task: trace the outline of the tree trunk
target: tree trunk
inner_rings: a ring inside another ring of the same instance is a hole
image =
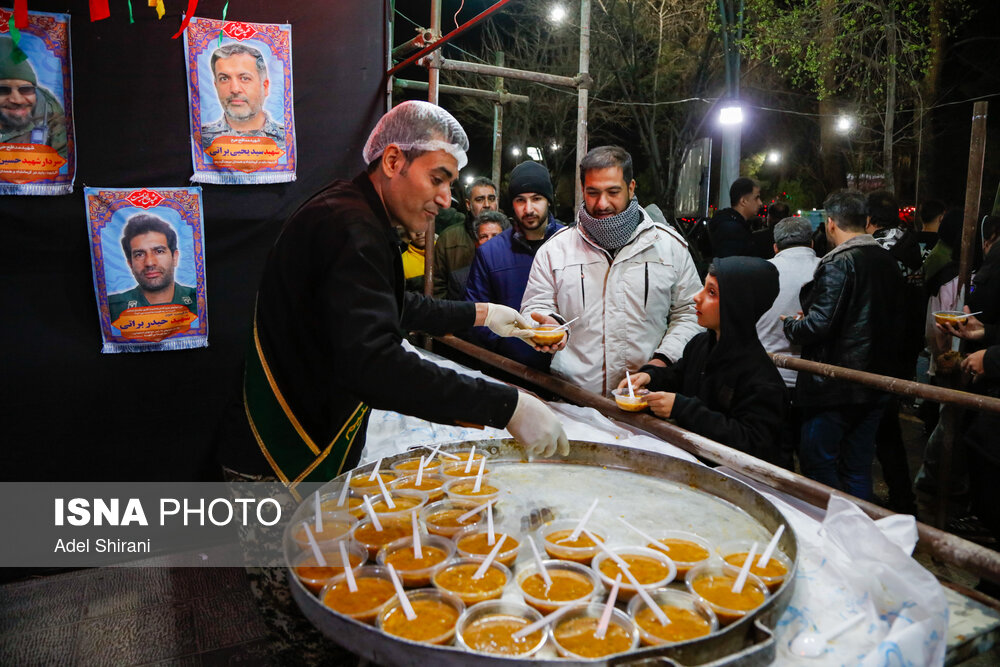
[[[833,63],[823,60],[824,70],[821,75],[824,94],[819,101],[820,127],[820,154],[822,165],[822,179],[826,192],[831,192],[844,187],[846,180],[845,175],[842,143],[844,139],[836,132],[834,117],[837,112],[837,106],[831,96],[836,83]],[[837,23],[836,16],[836,0],[820,0],[820,10],[822,17],[822,28],[819,36],[821,49],[828,51],[833,48]]]
[[[887,45],[886,107],[884,121],[883,154],[883,164],[885,183],[885,188],[895,194],[894,161],[893,155],[897,68],[897,40],[894,8],[890,1],[887,5],[885,30]]]
[[[930,43],[931,53],[927,71],[921,85],[921,101],[918,143],[918,167],[915,204],[919,204],[919,200],[925,200],[937,196],[930,184],[930,174],[935,162],[933,115],[926,110],[937,102],[946,37],[945,31],[942,24],[943,0],[931,0],[929,15]]]

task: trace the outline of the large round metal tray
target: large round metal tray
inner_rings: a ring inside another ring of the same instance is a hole
[[[331,640],[374,663],[387,666],[550,665],[674,664],[679,665],[761,665],[771,663],[775,654],[773,627],[791,599],[798,559],[796,536],[777,509],[754,489],[709,468],[662,454],[599,443],[571,441],[571,455],[564,459],[523,462],[523,451],[516,441],[508,439],[459,442],[442,446],[443,452],[475,446],[491,456],[492,479],[504,489],[500,507],[508,522],[542,507],[549,507],[557,518],[579,518],[595,496],[601,498],[592,520],[609,528],[609,544],[629,531],[614,518],[620,515],[639,527],[687,530],[701,534],[715,544],[732,539],[753,539],[764,544],[781,524],[787,525],[778,547],[793,561],[793,568],[782,587],[754,612],[706,638],[666,646],[642,648],[604,660],[581,662],[559,659],[516,659],[473,654],[456,647],[436,647],[397,638],[329,610],[290,573],[288,577],[294,599],[311,622]],[[382,466],[413,455],[408,453],[383,460]],[[328,483],[332,487],[342,485],[343,475]],[[370,464],[358,470],[372,470]]]

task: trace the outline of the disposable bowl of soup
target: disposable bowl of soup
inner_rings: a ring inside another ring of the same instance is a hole
[[[960,324],[968,319],[968,315],[962,311],[937,311],[933,313],[934,320],[938,324],[943,325],[947,323],[956,324]]]
[[[320,550],[327,565],[320,566],[312,551],[300,553],[294,561],[293,570],[298,579],[313,593],[318,593],[329,580],[343,573],[344,568],[339,549],[339,542],[337,548]],[[344,544],[347,548],[348,560],[353,570],[357,568],[366,562],[368,555],[367,550],[360,544],[350,542]]]
[[[315,514],[301,521],[295,526],[292,532],[292,538],[301,550],[311,550],[307,534],[306,527],[312,532],[314,538],[321,549],[335,548],[338,541],[349,539],[358,522],[356,517],[346,512],[321,512],[321,528],[317,529]]]
[[[512,572],[504,565],[494,560],[479,579],[474,578],[484,561],[465,558],[456,558],[434,573],[431,582],[435,588],[459,597],[467,606],[489,600],[500,599],[507,584],[512,578]]]
[[[669,557],[661,551],[639,547],[617,547],[610,550],[628,564],[629,570],[645,591],[667,586],[676,577],[676,567]],[[624,574],[617,563],[602,551],[593,558],[592,568],[600,577],[606,588],[610,591],[616,576],[622,574],[618,597],[624,601],[631,599],[636,593],[636,588]]]
[[[713,552],[713,546],[708,540],[694,533],[684,531],[670,530],[668,531],[653,531],[652,537],[661,536],[656,544],[647,544],[646,546],[666,553],[673,561],[677,568],[677,578],[683,578],[691,568],[710,559]],[[666,552],[660,547],[666,547]]]
[[[345,573],[338,575],[329,580],[320,593],[319,598],[323,605],[336,612],[367,624],[374,624],[379,613],[396,594],[388,569],[377,566],[363,566],[353,570],[357,591],[351,592]]]
[[[725,626],[741,619],[748,613],[760,607],[770,595],[767,587],[760,579],[753,575],[749,575],[740,593],[732,593],[732,588],[741,570],[726,563],[710,562],[691,568],[685,578],[685,584],[690,592],[706,602],[715,613],[721,626]]]
[[[395,462],[391,464],[390,469],[399,475],[405,475],[416,474],[419,468],[421,461],[426,459],[422,457],[414,457]],[[439,459],[436,457],[424,464],[424,473],[430,473],[435,474],[440,470],[441,464]]]
[[[397,491],[417,491],[427,494],[428,498],[428,502],[435,502],[444,498],[444,493],[443,486],[447,479],[440,475],[432,474],[426,472],[422,475],[419,486],[417,483],[417,474],[407,474],[398,478],[391,483],[388,488],[393,494]]]
[[[561,607],[588,602],[595,598],[602,589],[600,580],[591,568],[574,562],[559,560],[544,560],[543,564],[552,581],[552,585],[548,589],[534,561],[526,564],[514,578],[526,604],[545,614],[550,613]]]
[[[428,503],[429,494],[422,491],[412,490],[400,490],[390,493],[392,502],[395,507],[391,507],[382,494],[370,498],[370,502],[375,513],[382,522],[391,521],[409,521],[414,510],[418,511]]]
[[[537,533],[546,552],[551,558],[567,560],[587,565],[591,563],[594,557],[600,552],[600,548],[582,530],[574,540],[569,539],[579,523],[578,519],[561,519],[548,522],[537,529]],[[601,541],[605,542],[609,533],[604,527],[590,520],[584,528],[591,533]]]
[[[371,475],[370,470],[356,473],[352,478],[350,484],[352,490],[357,490],[364,494],[371,495],[377,494],[381,491],[377,479],[370,479]],[[391,471],[380,470],[378,474],[382,479],[383,484],[387,485],[397,478],[397,474]]]
[[[475,479],[465,478],[454,479],[445,483],[444,488],[445,493],[449,499],[471,501],[479,505],[498,498],[500,491],[499,487],[491,483],[488,477],[484,475],[478,491],[475,490]]]
[[[363,505],[363,494],[356,489],[350,488],[348,493],[344,498],[343,504],[340,503],[340,490],[334,493],[321,495],[321,510],[324,512],[346,512],[360,520],[365,517],[365,511]]]
[[[521,639],[514,639],[512,635],[542,618],[539,612],[520,602],[504,600],[494,600],[479,603],[467,608],[456,624],[456,644],[471,652],[523,658],[532,656],[542,649],[547,639],[547,630],[543,628],[532,633]]]
[[[380,549],[387,544],[412,534],[412,529],[410,521],[406,520],[386,522],[380,520],[381,531],[377,530],[372,521],[368,519],[359,523],[355,529],[353,536],[353,540],[366,548],[370,559],[375,559]]]
[[[405,592],[416,616],[413,620],[407,619],[398,597],[394,596],[378,615],[376,624],[379,629],[388,634],[413,641],[438,645],[449,645],[454,639],[456,622],[466,608],[463,602],[456,597],[433,589],[420,589]]]
[[[616,389],[612,392],[617,405],[621,409],[630,412],[638,412],[647,408],[646,396],[651,392],[646,389],[637,389],[633,390],[634,395],[629,394],[628,388]]]
[[[566,333],[565,329],[556,330],[559,325],[540,325],[533,330],[532,340],[536,345],[543,346],[549,346],[557,344],[562,341]]]
[[[479,468],[482,459],[477,457],[467,471],[467,458],[459,462],[455,461],[444,462],[440,474],[448,480],[459,478],[475,478],[478,474]],[[484,468],[484,476],[488,475],[490,471],[488,464]]]
[[[633,596],[626,610],[635,623],[639,632],[641,643],[645,646],[682,642],[706,636],[718,630],[718,620],[712,608],[703,600],[688,592],[666,588],[648,592],[652,600],[665,614],[670,622],[664,626],[640,596]]]
[[[463,521],[458,520],[464,515],[482,505],[474,501],[456,500],[445,499],[437,502],[430,503],[421,510],[419,517],[424,524],[428,533],[445,537],[451,537],[464,528],[477,525],[486,521],[486,508],[482,509]],[[494,520],[497,520],[498,512],[494,507]]]
[[[414,588],[429,586],[434,573],[445,567],[454,554],[455,546],[451,540],[434,535],[421,535],[421,558],[416,558],[412,536],[399,539],[386,545],[377,553],[376,561],[380,565],[392,564],[405,587]]]
[[[619,609],[613,609],[604,638],[597,638],[596,632],[605,604],[600,602],[574,606],[551,627],[551,633],[559,655],[565,658],[578,659],[590,659],[606,657],[632,650],[638,645],[639,633],[632,619]]]
[[[758,565],[761,553],[759,548],[754,557],[750,573],[758,577],[767,587],[772,594],[784,583],[792,567],[792,562],[786,555],[776,549],[764,566]],[[733,540],[718,545],[716,550],[725,562],[738,568],[742,567],[748,553],[753,543],[749,540]]]
[[[484,521],[482,524],[466,527],[459,530],[452,538],[456,545],[457,552],[461,557],[482,560],[491,552],[495,545],[489,545],[488,527]],[[522,540],[499,527],[494,530],[495,540],[500,540],[502,536],[506,535],[501,551],[496,555],[496,561],[501,563],[508,567],[512,567],[522,547]]]

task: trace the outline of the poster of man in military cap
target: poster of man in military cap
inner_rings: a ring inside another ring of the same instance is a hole
[[[27,27],[11,31],[9,10],[0,9],[0,194],[53,195],[71,193],[75,174],[75,145],[72,118],[72,90],[68,15],[29,11]]]

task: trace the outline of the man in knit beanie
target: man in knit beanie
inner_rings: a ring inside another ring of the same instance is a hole
[[[508,190],[514,214],[514,225],[477,249],[469,273],[466,289],[466,300],[476,302],[484,297],[519,310],[535,254],[546,240],[564,227],[550,212],[554,200],[553,187],[548,171],[542,164],[530,160],[517,165],[510,175]],[[481,345],[498,353],[535,368],[546,369],[551,358],[520,340],[504,340],[483,327],[474,329],[475,340]]]
[[[66,121],[61,104],[50,91],[38,86],[34,68],[9,37],[0,37],[0,143],[39,144],[51,146],[63,157],[67,157],[67,142]]]

